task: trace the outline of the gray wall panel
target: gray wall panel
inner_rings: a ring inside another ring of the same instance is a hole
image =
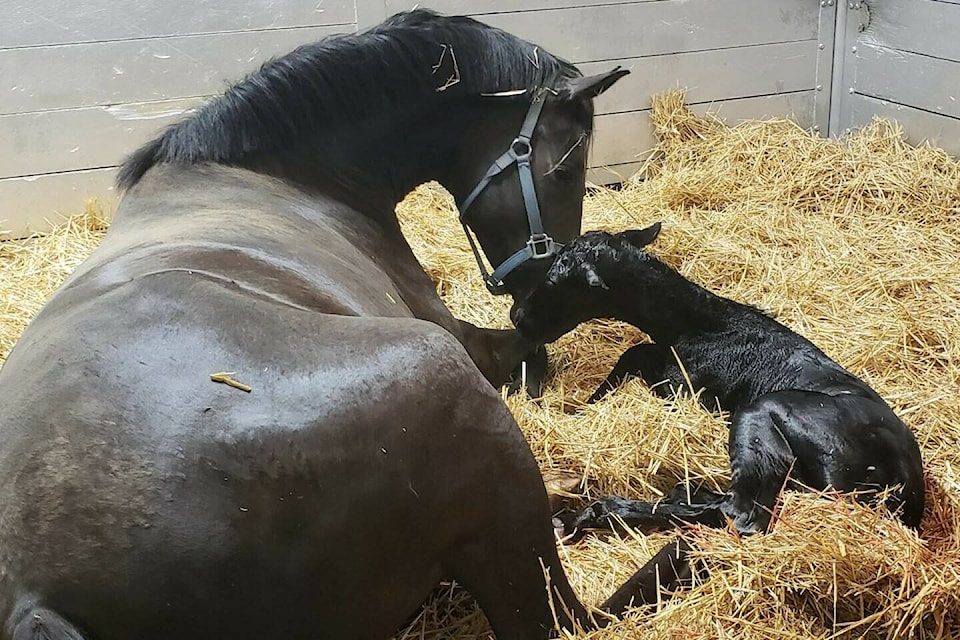
[[[840,17],[843,28],[838,34],[837,50],[843,57],[837,69],[832,111],[831,134],[838,134],[847,129],[861,126],[877,115],[898,120],[911,141],[929,140],[954,153],[960,151],[960,43],[956,36],[960,29],[960,3],[937,0],[863,0],[846,4]]]
[[[475,16],[481,16],[494,13],[515,13],[519,11],[536,11],[547,9],[619,4],[635,4],[639,2],[657,2],[665,0],[526,0],[522,3],[515,0],[433,0],[429,2],[418,2],[414,0],[379,0],[384,3],[387,14],[391,15],[397,12],[410,9],[417,5],[426,6],[443,13],[450,14],[461,14]]]
[[[0,115],[55,109],[190,97],[217,93],[268,58],[330,34],[354,29],[334,26],[259,32],[243,32],[146,40],[137,40],[0,50],[0,74],[6,90],[0,94]]]
[[[0,178],[67,171],[75,169],[114,166],[128,153],[157,133],[160,128],[177,120],[203,100],[199,97],[167,101],[39,112],[35,113],[0,116],[0,148],[6,151],[0,155]]]
[[[28,178],[18,178],[0,179],[0,231],[8,232],[0,237],[22,237],[34,232],[44,232],[52,225],[63,223],[64,216],[75,215],[84,212],[86,198],[95,197],[111,205],[114,195],[113,182],[115,169],[98,169],[64,173],[50,174]]]
[[[0,15],[0,48],[77,43],[236,31],[344,24],[355,23],[354,0],[196,0],[179,6],[169,0],[139,0],[119,3],[114,0],[9,0]]]
[[[845,127],[859,127],[869,123],[876,116],[895,120],[901,124],[909,142],[919,144],[925,141],[932,141],[952,155],[960,156],[960,119],[953,118],[915,109],[909,106],[855,94],[848,100],[848,110],[845,116]]]
[[[616,165],[644,160],[657,142],[650,121],[649,110],[599,116],[595,125],[595,136],[590,162],[592,166]],[[794,93],[719,101],[691,105],[693,112],[701,114],[709,110],[716,113],[731,125],[746,119],[786,116],[793,117],[801,127],[811,127],[813,123],[814,91],[802,91]]]
[[[857,93],[913,106],[923,110],[960,118],[960,63],[906,52],[864,43],[857,49],[854,88]]]
[[[874,0],[866,3],[869,14],[869,24],[863,35],[865,41],[905,51],[943,58],[960,62],[960,39],[957,34],[960,27],[960,5],[933,0]]]
[[[737,0],[736,4],[714,0],[662,0],[658,2],[648,2],[488,15],[483,20],[502,27],[576,63],[779,42],[816,39],[819,3],[794,0]]]
[[[814,88],[816,81],[817,42],[813,40],[763,45],[580,64],[580,68],[586,74],[604,72],[619,64],[633,72],[596,100],[596,113],[603,114],[650,108],[651,95],[671,88],[686,87],[688,101],[697,102],[791,92]]]

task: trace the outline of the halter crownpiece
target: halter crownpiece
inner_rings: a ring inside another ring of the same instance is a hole
[[[532,138],[550,88],[542,87],[535,92],[518,135],[503,154],[496,159],[475,187],[458,206],[460,213],[460,220],[488,289],[492,295],[503,295],[508,293],[502,279],[528,260],[549,258],[557,253],[559,246],[551,237],[544,232],[530,162],[532,151]],[[492,274],[488,274],[466,220],[466,215],[470,206],[495,177],[516,163],[531,236],[525,245],[495,268]]]

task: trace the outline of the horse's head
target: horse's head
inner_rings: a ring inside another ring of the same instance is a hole
[[[464,137],[446,182],[457,198],[462,221],[474,232],[484,253],[495,269],[487,280],[488,288],[495,294],[510,293],[517,299],[541,282],[559,245],[575,238],[580,230],[588,148],[593,118],[593,100],[629,72],[617,68],[604,74],[560,80],[536,91],[519,91],[483,96],[477,119]]]
[[[545,280],[514,306],[510,314],[515,325],[526,338],[539,342],[552,342],[586,320],[604,317],[617,317],[624,296],[631,296],[631,275],[640,263],[632,258],[642,254],[645,247],[659,235],[661,224],[657,223],[644,229],[627,231],[615,234],[602,231],[588,232],[563,247],[547,272]]]

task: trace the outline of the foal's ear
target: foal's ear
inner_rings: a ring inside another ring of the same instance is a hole
[[[621,234],[624,240],[635,247],[641,249],[654,241],[661,231],[661,222],[656,223],[643,229],[626,231]]]
[[[582,77],[569,80],[567,86],[570,97],[591,100],[604,92],[620,79],[631,72],[618,66],[606,73]]]

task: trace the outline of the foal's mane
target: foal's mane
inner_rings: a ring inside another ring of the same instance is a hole
[[[575,78],[581,74],[572,64],[508,33],[466,17],[445,17],[425,9],[396,14],[380,25],[362,33],[331,36],[271,60],[184,119],[168,127],[159,136],[127,157],[121,165],[116,184],[123,190],[133,187],[150,167],[165,162],[185,164],[211,162],[244,166],[275,153],[302,154],[308,146],[316,148],[335,127],[371,118],[397,106],[458,99],[541,86],[548,78]]]

